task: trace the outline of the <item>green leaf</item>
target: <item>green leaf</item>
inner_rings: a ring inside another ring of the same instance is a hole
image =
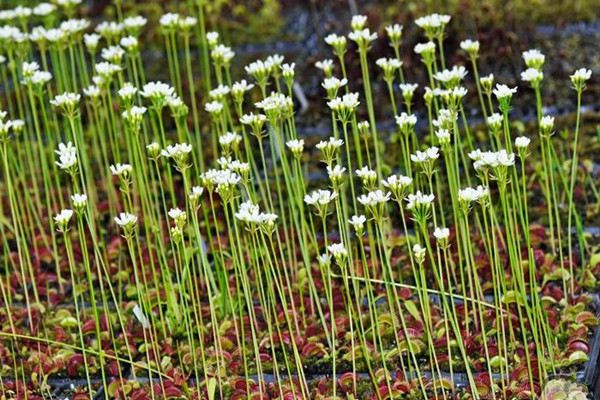
[[[407,310],[411,315],[414,318],[420,321],[422,320],[419,312],[416,305],[415,304],[412,300],[408,300],[404,302],[404,304]]]

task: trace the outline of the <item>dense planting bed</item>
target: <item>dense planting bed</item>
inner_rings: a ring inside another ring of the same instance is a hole
[[[0,399],[168,398],[251,399],[525,399],[569,393],[571,399],[583,399],[598,386],[596,365],[600,352],[598,279],[600,275],[597,113],[584,103],[595,97],[592,71],[579,66],[567,79],[550,81],[572,99],[572,112],[549,114],[554,108],[544,98],[546,57],[537,49],[525,51],[515,68],[522,69],[518,87],[480,72],[480,42],[454,36],[458,55],[443,50],[452,17],[434,13],[414,20],[419,39],[404,62],[403,26],[395,24],[374,28],[363,15],[352,16],[349,35],[331,34],[324,39],[333,60],[321,60],[311,67],[320,84],[320,97],[306,114],[306,96],[295,79],[295,65],[276,54],[243,66],[219,33],[206,31],[205,8],[192,2],[187,15],[165,13],[156,24],[160,62],[150,67],[145,47],[147,18],[124,14],[117,2],[116,21],[79,19],[77,1],[61,1],[59,6],[48,4],[2,11],[0,33],[2,87],[0,125],[2,171],[0,211]],[[306,120],[320,119],[319,135],[307,136]],[[166,84],[153,76],[169,76]]]

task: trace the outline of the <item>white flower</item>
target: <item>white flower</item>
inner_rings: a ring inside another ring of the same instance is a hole
[[[363,215],[353,215],[349,220],[348,222],[352,225],[356,232],[362,232],[364,228],[364,224],[366,223],[366,217]]]
[[[217,32],[212,31],[206,33],[206,40],[209,46],[209,47],[213,48],[214,47],[218,44],[219,38],[219,33]]]
[[[433,54],[435,51],[435,47],[436,49],[435,43],[431,41],[429,41],[425,43],[419,43],[415,45],[414,50],[415,53],[420,55]]]
[[[467,39],[460,42],[460,48],[467,52],[470,55],[476,55],[479,51],[480,47],[480,43],[476,40]]]
[[[524,52],[522,54],[523,59],[527,67],[530,68],[540,69],[544,63],[545,57],[539,50],[535,49],[531,49]]]
[[[316,148],[323,152],[323,153],[334,152],[342,146],[344,142],[342,139],[336,139],[335,137],[331,137],[326,141],[321,141],[317,143]]]
[[[223,99],[226,95],[230,93],[231,89],[230,87],[224,85],[220,85],[213,89],[209,92],[209,98],[220,99],[218,100]]]
[[[441,28],[447,24],[448,24],[451,18],[449,15],[446,15],[434,13],[429,15],[421,17],[415,20],[416,25],[426,30],[430,29]]]
[[[179,157],[189,154],[192,150],[192,145],[185,143],[178,143],[174,145],[169,145],[166,149],[162,150],[161,155],[168,158],[172,158],[176,159]]]
[[[444,228],[436,227],[433,234],[435,238],[439,241],[444,241],[448,239],[449,237],[450,232],[448,228]]]
[[[76,209],[83,209],[87,204],[87,195],[83,194],[74,194],[70,197],[73,203],[73,207]]]
[[[244,78],[242,81],[232,83],[231,92],[235,100],[237,98],[240,100],[244,93],[250,91],[254,86],[254,84],[249,84]]]
[[[116,37],[120,35],[124,28],[123,24],[112,21],[104,21],[97,25],[95,31],[105,38]]]
[[[407,113],[403,112],[402,112],[400,116],[395,116],[396,123],[400,129],[401,131],[405,132],[411,129],[416,125],[417,121],[417,117],[413,114],[408,115]]]
[[[55,96],[53,100],[50,100],[50,104],[58,108],[68,109],[73,108],[77,106],[80,100],[81,96],[76,93],[65,92],[65,93]]]
[[[386,179],[381,181],[382,185],[387,188],[394,192],[401,190],[403,190],[411,185],[413,181],[411,177],[401,175],[399,176],[395,175],[391,175]]]
[[[529,145],[531,141],[528,137],[522,136],[515,138],[515,147],[519,149],[526,149]]]
[[[259,102],[255,103],[255,106],[263,110],[267,116],[274,115],[278,115],[287,111],[293,109],[293,101],[290,97],[278,92],[273,92],[267,97]]]
[[[499,130],[501,127],[503,122],[503,118],[501,114],[497,113],[493,113],[488,117],[486,121],[491,130],[496,131],[494,130]]]
[[[197,205],[199,199],[203,193],[204,192],[204,188],[200,186],[193,186],[188,196],[193,208],[196,204]]]
[[[326,76],[331,75],[331,73],[333,69],[333,60],[329,59],[324,59],[326,60],[320,60],[315,63],[315,67],[323,71],[324,72]]]
[[[138,220],[136,215],[124,212],[121,212],[119,216],[120,217],[114,217],[114,221],[121,227],[131,227],[136,224]]]
[[[487,196],[488,192],[487,193],[487,189],[480,185],[475,188],[468,187],[464,189],[460,189],[458,193],[458,200],[465,203],[469,204],[469,203],[478,201],[483,198]]]
[[[404,84],[400,84],[399,87],[402,93],[403,97],[408,98],[412,98],[416,89],[418,88],[418,84],[414,84],[406,83]]]
[[[77,162],[77,150],[74,145],[70,141],[66,145],[62,143],[58,144],[58,148],[55,152],[59,157],[59,161],[56,162],[56,165],[61,169],[65,170],[70,169],[75,166],[76,166]]]
[[[43,2],[45,3],[40,3],[36,6],[33,9],[33,14],[39,16],[46,16],[52,13],[56,10],[56,6],[54,4]]]
[[[182,228],[185,223],[186,219],[186,212],[178,208],[171,208],[168,213],[168,216],[175,221],[176,225],[181,228]]]
[[[448,130],[444,129],[440,129],[436,131],[435,134],[441,144],[446,144],[450,143],[450,133]]]
[[[438,72],[434,74],[434,78],[439,81],[445,84],[450,85],[454,85],[458,83],[464,79],[468,72],[464,66],[453,66],[451,70],[446,69],[442,71]]]
[[[339,35],[335,34],[329,34],[329,35],[325,37],[325,42],[329,45],[333,47],[336,51],[340,51],[345,50],[347,43],[346,37],[344,36]]]
[[[337,192],[332,192],[328,190],[323,190],[319,189],[314,191],[310,194],[305,195],[304,198],[305,203],[309,205],[327,205],[331,202],[336,199],[338,195]]]
[[[375,180],[377,179],[377,175],[375,171],[371,169],[367,166],[363,166],[362,168],[355,170],[356,175],[362,179],[365,180],[365,179],[370,180]]]
[[[64,229],[69,222],[73,215],[73,210],[69,209],[63,209],[58,214],[54,216],[54,220],[57,225]]]
[[[502,84],[496,84],[496,88],[492,91],[498,100],[505,99],[509,99],[511,98],[513,94],[517,92],[517,88],[516,87],[512,88],[510,88],[506,85]]]
[[[112,46],[102,49],[101,53],[101,57],[105,60],[115,64],[119,64],[121,62],[123,55],[124,57],[125,51],[119,46]]]
[[[101,93],[99,88],[95,85],[91,85],[83,89],[83,91],[84,95],[90,98],[97,98],[99,97]]]
[[[168,97],[172,97],[175,93],[174,88],[165,83],[158,81],[154,82],[150,82],[144,85],[143,89],[140,93],[142,97],[153,99],[165,99]]]
[[[356,199],[363,205],[369,207],[373,207],[378,205],[387,203],[390,199],[391,193],[389,192],[384,193],[382,190],[377,190],[366,193],[366,195],[361,195]]]
[[[159,21],[160,25],[168,29],[173,29],[177,27],[179,23],[181,17],[179,14],[175,13],[166,13],[161,16]]]
[[[303,152],[304,146],[304,140],[293,139],[286,142],[286,145],[290,150],[293,154],[300,154]]]
[[[537,69],[533,68],[529,68],[522,72],[521,73],[521,78],[522,80],[527,82],[536,83],[540,82],[543,78],[543,72]]]
[[[184,31],[189,31],[189,29],[196,25],[198,21],[197,19],[193,17],[188,16],[181,19],[180,19],[179,23],[179,27]]]
[[[352,112],[358,107],[360,103],[358,99],[359,96],[358,93],[348,93],[340,97],[335,98],[331,100],[327,103],[331,110],[341,115],[340,116],[345,118],[348,114]]]
[[[252,223],[256,224],[260,223],[260,210],[259,206],[255,204],[250,201],[245,202],[241,203],[238,212],[235,213],[235,217],[239,220],[246,223]]]
[[[132,83],[126,82],[122,88],[118,90],[118,94],[122,99],[127,101],[131,101],[136,94],[138,90],[136,87],[131,84]]]
[[[88,50],[93,51],[98,47],[101,36],[95,33],[91,33],[89,34],[84,34],[84,41],[85,45]]]
[[[543,116],[540,120],[539,124],[542,131],[549,132],[554,128],[554,122],[555,118],[552,116]]]
[[[577,90],[583,90],[585,86],[586,81],[590,79],[591,77],[592,71],[588,69],[583,68],[576,70],[570,77],[572,83],[574,88]]]
[[[363,29],[367,21],[367,17],[364,15],[353,15],[351,21],[351,28],[354,30],[358,30]]]
[[[361,30],[355,30],[348,35],[348,37],[359,45],[359,48],[362,48],[377,39],[377,33],[371,33],[369,29],[366,28]]]
[[[437,147],[433,146],[425,150],[424,152],[418,151],[410,156],[411,160],[416,163],[423,163],[435,160],[439,158],[439,150]]]
[[[433,202],[435,198],[435,194],[424,194],[420,191],[418,191],[414,194],[409,194],[407,198],[407,209],[411,210],[417,206],[429,206]]]
[[[398,24],[392,24],[394,25],[386,26],[385,29],[387,34],[390,39],[392,46],[398,46],[402,35],[403,30],[403,26]]]
[[[229,47],[221,44],[218,44],[211,52],[211,57],[217,64],[228,65],[235,56],[235,52]]]
[[[414,254],[415,259],[420,265],[423,261],[424,262],[426,251],[427,250],[418,244],[414,244],[412,248],[412,250]]]
[[[226,132],[226,133],[220,136],[219,139],[219,144],[223,146],[223,147],[227,147],[232,145],[236,145],[240,143],[242,139],[242,138],[239,134],[232,132]]]
[[[123,38],[122,38],[119,43],[122,47],[128,51],[132,51],[136,50],[139,46],[139,42],[137,38],[133,36],[128,36]]]
[[[96,72],[99,76],[105,80],[109,80],[114,74],[122,70],[122,68],[118,65],[114,64],[110,62],[101,62],[96,64],[95,64],[94,68]]]
[[[327,168],[326,168],[329,178],[334,182],[339,182],[343,177],[346,171],[346,168],[339,165],[337,165],[333,167],[327,166]]]
[[[224,108],[223,103],[222,103],[218,101],[213,101],[205,104],[205,111],[209,113],[210,114],[219,114]]]
[[[335,94],[341,87],[345,86],[348,82],[346,78],[339,79],[335,77],[328,77],[323,80],[322,86],[328,93],[332,93]]]
[[[327,248],[336,260],[345,258],[347,255],[347,251],[343,243],[336,243],[329,245]]]
[[[146,329],[150,327],[149,321],[148,320],[141,309],[137,303],[133,308],[133,313],[136,318],[140,323],[144,329]]]
[[[126,177],[130,175],[133,169],[131,165],[130,164],[126,164],[116,163],[118,164],[111,165],[110,168],[112,175],[116,176],[120,176]]]
[[[137,16],[132,16],[128,17],[123,20],[123,26],[129,31],[136,31],[138,30],[147,24],[147,19],[144,17],[139,15]]]

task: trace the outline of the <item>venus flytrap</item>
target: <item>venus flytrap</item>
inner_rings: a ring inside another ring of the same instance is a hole
[[[396,124],[400,132],[400,137],[402,142],[403,148],[403,152],[404,170],[406,171],[407,175],[412,176],[412,171],[410,161],[411,148],[413,147],[412,143],[414,142],[415,133],[414,132],[417,121],[417,117],[413,114],[408,114],[404,112],[399,116],[395,116]]]
[[[75,311],[77,320],[78,333],[80,345],[83,352],[83,358],[85,370],[88,393],[91,399],[93,394],[90,378],[89,366],[86,356],[84,338],[80,316],[78,293],[78,285],[75,278],[75,271],[77,268],[71,241],[69,234],[68,235],[70,221],[74,213],[72,209],[62,209],[54,218],[55,225],[57,228],[58,232],[62,234],[67,254],[69,266],[72,289],[73,291]]]
[[[386,83],[388,88],[388,93],[391,102],[394,115],[397,115],[397,110],[395,98],[393,88],[394,80],[396,75],[396,71],[400,70],[402,66],[402,62],[398,59],[392,58],[381,58],[376,61],[377,66],[381,68],[383,72],[383,79]]]
[[[366,18],[362,24],[353,24],[353,31],[347,36],[357,44],[360,60],[364,91],[369,119],[375,154],[376,170],[379,176],[381,175],[382,161],[380,156],[379,141],[376,124],[373,101],[373,96],[371,86],[370,76],[368,67],[367,54],[373,41],[377,39],[377,33],[373,33],[367,28],[362,28],[366,22]]]
[[[344,57],[347,50],[347,40],[345,36],[341,36],[336,34],[330,34],[325,38],[325,42],[332,47],[333,52],[338,59],[341,69],[342,75],[342,79],[346,79],[347,75]],[[325,75],[328,76],[327,72]]]
[[[445,26],[450,22],[451,17],[448,15],[434,13],[423,17],[417,18],[414,23],[424,30],[425,34],[430,42],[437,41],[438,47],[439,47],[441,64],[442,69],[446,69],[445,62],[443,42]]]
[[[591,77],[591,70],[582,68],[575,71],[570,77],[573,89],[576,91],[577,99],[576,124],[573,141],[573,145],[568,194],[568,208],[567,231],[568,238],[567,243],[569,254],[569,265],[571,276],[571,294],[574,294],[576,277],[574,277],[572,247],[572,232],[574,191],[576,174],[578,167],[578,156],[579,136],[581,116],[581,104],[582,94],[586,87],[586,83]]]

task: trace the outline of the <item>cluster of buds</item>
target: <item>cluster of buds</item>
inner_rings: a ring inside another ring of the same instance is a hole
[[[304,202],[308,205],[314,207],[315,211],[321,218],[325,218],[328,213],[328,208],[329,204],[337,198],[338,194],[336,191],[332,192],[328,190],[323,190],[319,189],[312,192],[312,193],[304,195]]]
[[[327,248],[333,257],[337,265],[341,268],[345,266],[345,262],[348,257],[348,253],[343,243],[335,243],[328,246]]]
[[[378,178],[376,172],[367,166],[363,166],[362,168],[355,170],[356,175],[360,178],[362,183],[366,190],[374,190]]]
[[[369,212],[377,223],[381,223],[383,219],[385,212],[385,208],[387,203],[390,199],[391,193],[380,190],[376,190],[369,192],[365,195],[360,195],[357,199]]]
[[[250,113],[242,115],[239,119],[241,124],[250,126],[251,130],[251,134],[255,136],[259,140],[265,137],[264,125],[268,118],[263,114],[258,114]]]
[[[426,37],[430,40],[436,39],[440,41],[443,39],[444,34],[444,30],[446,26],[450,21],[451,17],[448,15],[434,13],[429,15],[425,16],[419,18],[415,20],[416,25],[423,29],[425,32]]]
[[[278,217],[276,214],[270,213],[265,213],[260,211],[260,207],[250,201],[247,201],[240,204],[239,210],[234,214],[236,218],[242,222],[247,230],[253,234],[259,231],[267,235],[271,235],[275,229],[275,223]]]
[[[54,216],[54,222],[56,226],[58,232],[65,233],[68,231],[68,226],[71,219],[73,215],[73,210],[69,209],[62,209],[61,212]]]
[[[69,119],[73,118],[78,115],[79,111],[79,102],[81,98],[80,94],[75,93],[65,92],[65,93],[55,96],[53,100],[50,101],[50,104],[57,108],[64,115]]]
[[[453,66],[452,69],[446,69],[438,72],[434,74],[434,79],[442,83],[446,89],[450,89],[454,88],[459,85],[464,79],[468,73],[468,72],[464,66]]]
[[[118,226],[122,228],[124,233],[124,237],[128,238],[128,239],[132,238],[135,233],[136,228],[138,220],[137,216],[131,213],[121,212],[119,216],[114,218],[114,219]]]
[[[480,185],[475,188],[469,187],[459,190],[458,195],[458,199],[459,205],[464,215],[467,215],[470,209],[471,203],[477,202],[485,206],[489,198],[489,192],[488,188]]]
[[[59,160],[55,163],[59,168],[68,172],[72,176],[76,173],[77,169],[77,150],[71,141],[66,144],[60,143],[57,150],[55,152],[58,156]]]
[[[439,157],[439,149],[434,146],[429,148],[424,151],[418,151],[410,156],[411,160],[416,164],[421,167],[422,172],[429,177],[434,173],[434,168],[435,162]]]
[[[356,110],[360,103],[358,99],[359,96],[358,93],[347,93],[341,97],[337,97],[329,101],[328,104],[329,108],[333,111],[336,116],[338,120],[344,124],[348,123],[354,114],[355,114]]]
[[[172,97],[176,94],[174,88],[167,84],[159,81],[151,82],[144,85],[140,94],[143,97],[149,99],[152,105],[152,108],[158,112],[167,105],[167,99]]]
[[[286,145],[292,153],[293,157],[299,160],[302,154],[304,147],[304,140],[300,139],[293,139],[286,142]]]
[[[323,157],[321,161],[328,165],[332,165],[333,161],[337,157],[337,153],[339,149],[344,143],[343,139],[338,139],[331,137],[326,141],[320,141],[316,146],[317,149],[321,151]]]
[[[331,166],[327,166],[327,170],[328,176],[332,184],[332,189],[333,187],[334,192],[338,192],[343,184],[344,176],[347,168],[337,165],[333,167]]]
[[[391,85],[394,80],[397,71],[401,68],[403,63],[399,60],[395,58],[379,58],[376,62],[377,66],[378,66],[382,69],[384,76],[384,81]]]
[[[415,221],[423,226],[430,215],[433,202],[435,198],[435,194],[424,194],[420,191],[418,191],[414,194],[409,194],[407,198],[406,197],[407,204],[406,208],[412,212]]]
[[[399,176],[395,175],[391,175],[386,179],[381,181],[381,184],[390,191],[395,201],[400,205],[402,205],[401,201],[404,199],[413,181],[411,177],[401,175]]]
[[[339,79],[335,77],[328,77],[323,80],[322,87],[326,90],[327,94],[327,98],[331,100],[335,99],[340,88],[348,84],[348,82],[346,78]]]
[[[169,145],[166,149],[162,150],[161,154],[163,157],[170,158],[175,162],[175,166],[178,171],[183,172],[191,166],[188,163],[189,155],[192,150],[192,145],[185,143],[179,143],[174,145]]]

